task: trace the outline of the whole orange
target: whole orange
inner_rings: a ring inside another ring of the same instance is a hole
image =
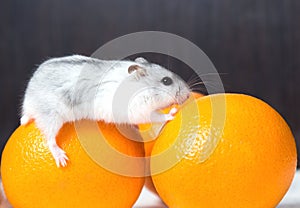
[[[14,207],[18,208],[67,207],[77,208],[86,207],[132,207],[139,195],[144,183],[144,177],[133,177],[120,175],[102,167],[89,157],[88,153],[83,148],[78,138],[76,127],[82,125],[87,131],[87,136],[99,133],[84,126],[86,121],[81,121],[76,125],[69,123],[65,124],[60,131],[57,137],[57,142],[66,152],[69,158],[69,162],[65,168],[58,168],[55,163],[45,143],[45,140],[37,128],[34,123],[18,127],[8,141],[3,152],[1,169],[4,188],[8,199]],[[144,151],[142,143],[129,140],[120,134],[115,125],[99,122],[95,124],[100,129],[106,140],[112,147],[123,154],[135,157],[144,157]],[[119,164],[135,170],[144,171],[144,164],[138,163],[132,165],[124,164]],[[108,157],[108,162],[112,159]]]
[[[289,127],[282,117],[270,106],[257,98],[240,94],[215,94],[196,99],[196,103],[187,103],[176,116],[174,120],[170,121],[164,128],[153,147],[151,163],[152,178],[157,191],[162,199],[170,208],[177,207],[226,207],[261,208],[276,207],[287,191],[293,178],[296,168],[296,149],[294,139]]]

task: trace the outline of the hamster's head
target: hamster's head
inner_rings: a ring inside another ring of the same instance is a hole
[[[132,65],[128,68],[128,72],[132,78],[132,80],[138,84],[140,91],[139,99],[140,99],[153,110],[161,109],[176,103],[181,104],[190,97],[190,90],[186,82],[174,73],[159,65],[158,64],[150,63],[143,58],[139,57],[140,58],[135,59],[136,65]]]

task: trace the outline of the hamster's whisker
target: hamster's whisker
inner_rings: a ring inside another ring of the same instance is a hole
[[[207,73],[203,74],[200,74],[200,77],[205,76],[217,76],[222,75],[226,75],[229,73]]]
[[[189,84],[189,88],[193,88],[193,87],[201,85],[205,85],[206,84],[202,81],[197,81],[199,82],[196,82]]]
[[[186,84],[187,82],[188,85],[193,83],[196,82],[201,81],[200,77],[196,76],[192,76],[187,80]]]
[[[200,81],[202,82],[198,82],[193,84],[189,86],[192,91],[195,90],[200,90],[204,89],[211,88],[215,90],[219,90],[218,86],[215,84],[213,83],[215,82],[207,81]]]
[[[192,82],[201,80],[200,77],[196,76],[191,76],[187,81],[187,83],[191,83]]]
[[[205,89],[207,88],[203,85],[196,85],[190,88],[191,90],[192,91],[196,89]]]
[[[201,84],[203,84],[202,80],[198,79],[191,82],[189,82],[186,84],[190,87]]]
[[[196,78],[197,80],[198,76],[194,75],[193,75],[186,81],[189,82],[195,79]]]
[[[200,85],[206,85],[216,90],[217,88],[218,90],[218,86],[213,84],[215,82],[213,81],[202,81],[201,77],[206,77],[206,79],[209,79],[210,76],[214,76],[225,75],[229,73],[205,73],[207,74],[202,74],[199,76],[195,75],[190,77],[188,81],[187,82],[188,87],[192,90],[196,89],[195,88],[195,86]]]
[[[192,83],[192,82],[201,80],[201,77],[216,76],[226,75],[229,73],[207,73],[203,74],[198,75],[200,76],[196,75],[192,75],[187,81],[187,83]]]

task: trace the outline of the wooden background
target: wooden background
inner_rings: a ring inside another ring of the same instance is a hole
[[[178,0],[111,0],[107,1],[93,0],[25,0],[0,0],[0,127],[1,149],[9,136],[19,124],[19,118],[18,114],[22,96],[28,79],[36,66],[49,57],[69,55],[75,53],[89,55],[106,42],[122,35],[143,30],[153,30],[169,32],[179,35],[193,42],[205,52],[215,65],[219,72],[225,73],[222,77],[227,91],[247,93],[263,99],[280,112],[290,125],[299,145],[300,141],[300,86],[300,0],[294,0]],[[179,74],[185,78],[188,76],[186,70],[176,70],[176,63],[171,66]],[[167,58],[169,62],[174,62]]]

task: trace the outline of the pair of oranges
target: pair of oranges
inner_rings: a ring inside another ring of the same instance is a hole
[[[160,197],[170,207],[275,207],[283,197],[290,185],[295,172],[296,162],[296,150],[293,136],[288,126],[281,116],[267,104],[255,98],[239,94],[218,94],[198,98],[183,105],[173,120],[166,124],[155,142],[148,142],[144,143],[130,140],[120,133],[115,125],[98,122],[98,126],[108,143],[119,152],[130,157],[137,158],[152,155],[150,162],[153,183]],[[26,126],[20,126],[12,135],[7,144],[3,153],[1,170],[4,188],[8,198],[12,205],[17,208],[50,207],[132,207],[139,195],[146,178],[141,176],[133,177],[112,172],[98,165],[81,146],[74,124],[65,124],[57,136],[57,142],[66,152],[70,160],[66,168],[57,168],[40,132],[33,123]],[[138,172],[144,172],[145,165],[138,161],[135,165],[122,164]]]

